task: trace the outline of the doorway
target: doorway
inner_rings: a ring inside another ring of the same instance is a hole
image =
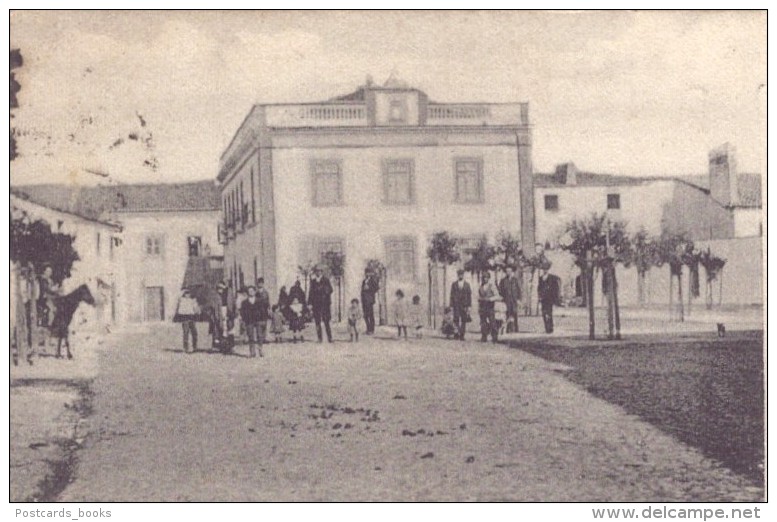
[[[145,287],[145,313],[144,320],[147,322],[160,321],[164,320],[165,315],[164,310],[164,289],[161,287]]]

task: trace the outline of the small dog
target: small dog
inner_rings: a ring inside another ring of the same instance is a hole
[[[717,323],[717,331],[718,337],[722,338],[725,337],[726,333],[726,328],[724,323]]]

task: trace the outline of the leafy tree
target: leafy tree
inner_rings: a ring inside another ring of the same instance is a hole
[[[365,269],[370,271],[376,275],[379,281],[378,304],[378,313],[379,323],[381,326],[386,324],[387,319],[386,314],[386,309],[385,283],[387,271],[385,264],[381,260],[372,258],[374,259],[368,259],[365,264]]]
[[[645,280],[647,272],[658,263],[658,250],[656,238],[650,236],[643,227],[633,235],[631,240],[632,248],[632,261],[636,268],[638,279],[638,302],[642,305],[646,304]]]
[[[559,242],[562,249],[569,252],[574,256],[576,265],[582,268],[586,287],[589,318],[589,337],[592,341],[595,337],[595,323],[593,301],[593,282],[595,270],[602,270],[605,278],[608,301],[608,338],[620,338],[620,319],[617,298],[617,281],[615,269],[616,264],[627,266],[632,262],[633,252],[630,239],[624,222],[617,220],[610,220],[606,214],[594,214],[584,219],[575,219],[567,224],[565,231]]]
[[[342,321],[343,296],[342,285],[342,281],[345,270],[345,254],[340,252],[328,251],[322,255],[322,261],[330,275],[336,283],[338,295],[337,300],[337,304],[338,322]]]
[[[9,85],[10,105],[10,109],[14,109],[19,107],[17,95],[21,88],[21,86],[15,77],[14,69],[20,68],[23,64],[23,58],[19,49],[11,49],[9,58],[10,72]],[[15,129],[11,129],[10,136],[10,142],[9,159],[12,161],[18,156],[17,149]],[[14,117],[13,112],[10,112],[10,118]]]
[[[30,220],[26,213],[15,216],[11,215],[10,240],[10,257],[13,262],[17,262],[23,266],[27,266],[31,263],[36,274],[41,274],[46,266],[52,266],[52,279],[58,284],[71,275],[73,263],[81,258],[73,247],[75,237],[65,234],[53,233],[49,224],[42,220]]]
[[[674,280],[677,279],[678,283],[677,293],[679,304],[679,313],[678,318],[680,322],[684,321],[684,309],[683,300],[682,281],[683,265],[690,265],[693,261],[694,243],[683,233],[675,233],[664,230],[659,238],[657,245],[657,267],[668,263],[670,270],[670,288],[669,297],[670,319],[675,319],[673,299],[674,301]]]
[[[465,263],[463,268],[476,276],[479,281],[483,273],[488,273],[496,269],[495,258],[497,254],[497,248],[489,243],[485,238],[479,242],[478,246],[469,259]]]
[[[708,246],[707,250],[701,252],[699,260],[700,264],[705,268],[706,276],[706,293],[705,297],[707,309],[711,309],[713,304],[712,291],[712,285],[715,280],[717,280],[719,275],[721,276],[721,284],[722,282],[722,270],[726,263],[725,259],[716,256],[712,254],[710,249]],[[722,283],[721,285],[721,295],[722,293]]]
[[[496,252],[497,256],[495,262],[499,268],[503,268],[509,266],[516,268],[520,267],[524,262],[524,254],[521,241],[511,233],[502,230],[497,234],[496,241]]]
[[[307,261],[304,265],[298,265],[298,274],[303,278],[304,288],[305,293],[307,296],[308,288],[308,284],[309,280],[314,268],[315,264],[311,261]]]
[[[427,251],[427,256],[430,262],[429,271],[429,277],[431,283],[431,272],[432,266],[438,267],[442,265],[443,271],[443,303],[447,303],[447,266],[457,263],[460,259],[460,253],[458,247],[458,240],[446,231],[441,231],[433,234]]]

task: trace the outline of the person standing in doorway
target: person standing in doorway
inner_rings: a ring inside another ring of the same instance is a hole
[[[490,280],[490,274],[486,272],[481,275],[481,283],[478,294],[479,313],[481,326],[481,342],[486,342],[490,333],[493,342],[497,342],[498,334],[495,323],[495,302],[500,298],[495,285]]]
[[[317,337],[319,342],[323,342],[322,329],[322,322],[326,333],[328,342],[333,343],[330,324],[331,318],[331,296],[333,289],[329,279],[325,276],[320,266],[317,266],[311,279],[308,299],[312,312],[316,327]]]
[[[544,324],[546,333],[550,334],[554,331],[553,316],[553,306],[559,303],[560,299],[560,279],[556,276],[549,273],[550,264],[541,265],[538,287],[538,297],[541,307]]]
[[[373,335],[375,330],[374,306],[377,292],[379,291],[379,282],[376,276],[372,270],[366,268],[364,279],[361,286],[361,297],[363,314],[366,326],[366,335]]]
[[[248,336],[250,355],[252,358],[257,356],[257,343],[259,357],[263,357],[262,346],[265,338],[267,326],[267,322],[269,318],[269,298],[261,298],[261,294],[257,294],[257,288],[251,285],[247,290],[248,296],[242,303],[240,307],[240,314]],[[266,297],[266,290],[264,294]]]
[[[521,280],[516,274],[513,266],[507,265],[505,269],[506,274],[499,283],[499,292],[506,306],[506,333],[518,332],[518,324],[517,320],[519,303],[522,298]]]
[[[470,319],[469,312],[472,302],[472,294],[470,284],[464,280],[465,271],[462,269],[457,270],[457,280],[452,284],[450,292],[450,305],[453,310],[454,320],[454,324],[457,329],[457,338],[461,340],[465,340],[466,328],[466,324]]]

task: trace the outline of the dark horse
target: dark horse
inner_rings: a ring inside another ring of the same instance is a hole
[[[63,339],[67,350],[67,358],[72,359],[69,341],[69,328],[75,311],[81,302],[85,302],[91,306],[95,306],[95,301],[87,285],[83,284],[72,292],[55,300],[56,311],[50,327],[50,332],[52,336],[58,338],[56,358],[61,358],[61,347]]]

